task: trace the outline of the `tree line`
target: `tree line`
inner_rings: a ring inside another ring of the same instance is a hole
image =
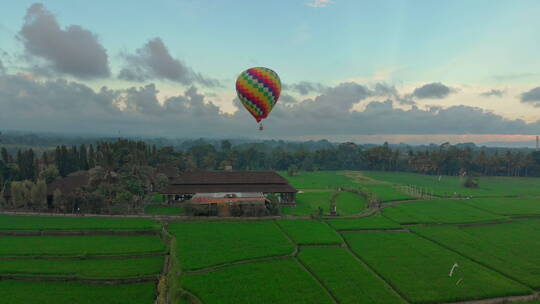
[[[201,140],[185,149],[177,149],[170,146],[160,147],[135,140],[120,139],[70,147],[61,145],[37,155],[33,149],[19,150],[15,153],[10,153],[4,148],[0,149],[0,191],[12,190],[14,200],[32,209],[51,208],[46,202],[46,185],[59,178],[81,171],[88,171],[93,184],[88,187],[85,195],[78,193],[77,199],[85,198],[86,202],[78,205],[92,206],[98,211],[120,204],[132,209],[130,202],[141,202],[148,191],[148,184],[159,180],[161,187],[165,187],[166,179],[156,168],[174,168],[179,171],[206,170],[221,170],[231,166],[234,170],[287,170],[291,171],[340,170],[368,170],[401,171],[441,175],[463,175],[540,176],[540,152],[536,151],[486,149],[446,144],[424,150],[395,148],[385,143],[379,146],[365,146],[348,143],[326,146],[319,149],[286,149],[281,145],[268,145],[264,143],[234,145],[230,140],[209,143]],[[59,195],[58,203],[64,201],[66,205],[52,207],[66,211],[81,207],[68,202]]]

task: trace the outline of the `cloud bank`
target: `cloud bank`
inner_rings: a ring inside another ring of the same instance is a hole
[[[104,47],[100,44],[96,35],[90,31],[78,25],[71,25],[62,30],[54,15],[46,9],[42,4],[37,3],[30,6],[27,10],[22,28],[20,29],[18,37],[22,42],[29,59],[32,62],[35,57],[39,58],[45,61],[47,68],[57,73],[69,75],[80,78],[93,78],[108,77],[110,73],[108,62],[108,56]],[[41,65],[36,66],[43,69]]]
[[[492,90],[481,93],[480,92],[480,96],[487,97],[491,97],[493,96],[498,97],[502,97],[505,93],[506,92],[502,90],[492,89]]]
[[[529,91],[522,93],[520,97],[521,102],[526,103],[530,103],[536,107],[540,107],[540,87],[535,87],[537,88],[534,88]]]
[[[161,38],[157,37],[150,40],[140,48],[136,50],[135,54],[124,54],[123,56],[126,61],[126,66],[120,72],[118,77],[125,80],[131,81],[142,82],[155,79],[164,80],[168,80],[180,83],[186,85],[190,85],[196,83],[209,87],[219,86],[219,82],[215,80],[207,78],[196,72],[177,59],[173,58]]]
[[[439,82],[433,83],[426,84],[418,88],[413,91],[412,96],[421,99],[442,99],[455,92],[455,90]]]
[[[396,107],[395,101],[383,97],[379,100],[372,101],[361,111],[353,110],[354,105],[361,101],[376,99],[383,91],[393,90],[383,85],[370,88],[354,82],[342,83],[313,98],[278,104],[264,124],[266,128],[263,135],[257,130],[255,121],[241,106],[237,99],[234,104],[240,109],[232,114],[225,113],[195,87],[190,87],[181,94],[158,101],[158,88],[153,84],[116,90],[105,87],[95,91],[83,84],[60,79],[56,80],[38,81],[18,75],[0,75],[0,120],[4,129],[36,130],[60,132],[114,134],[120,130],[123,134],[184,137],[196,137],[200,136],[219,137],[227,136],[246,137],[261,135],[280,137],[318,135],[325,136],[353,134],[525,134],[536,134],[540,128],[540,121],[528,123],[518,119],[510,120],[476,107],[463,106],[419,108],[415,106],[405,109]]]

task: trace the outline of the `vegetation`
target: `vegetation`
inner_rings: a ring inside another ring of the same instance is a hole
[[[317,213],[319,209],[322,209],[325,214],[328,214],[330,210],[330,200],[333,194],[332,192],[307,192],[303,193],[298,193],[296,196],[296,206],[292,207],[281,207],[281,214],[286,215],[304,216]]]
[[[521,220],[497,225],[481,226],[475,226],[460,228],[451,226],[435,227],[418,227],[413,230],[422,235],[454,250],[480,263],[497,270],[512,278],[536,289],[540,288],[540,242],[537,237],[540,229],[540,220],[536,219],[530,220]]]
[[[280,212],[284,215],[293,215],[297,216],[318,214],[321,209],[324,216],[330,213],[332,199],[333,195],[338,195],[335,201],[337,208],[337,213],[340,215],[351,215],[360,213],[364,209],[367,204],[366,199],[356,194],[347,192],[341,192],[337,193],[333,192],[320,192],[317,191],[313,192],[298,193],[296,197],[296,206],[292,207],[282,207]]]
[[[0,297],[4,303],[46,304],[93,304],[97,303],[104,304],[123,304],[127,303],[140,304],[152,303],[155,296],[155,287],[153,283],[124,284],[125,285],[92,285],[75,282],[61,282],[29,281],[2,280],[0,283]]]
[[[176,239],[178,258],[180,262],[180,267],[184,270],[192,270],[249,259],[286,255],[293,252],[293,246],[283,234],[273,221],[242,222],[209,222],[195,221],[193,222],[176,222],[169,224],[169,230]]]
[[[71,277],[97,279],[119,278],[126,277],[136,277],[153,275],[157,275],[162,271],[164,259],[162,256],[156,257],[132,258],[128,259],[98,259],[64,260],[18,259],[0,260],[0,274],[13,274],[27,276],[50,276]]]
[[[429,200],[427,201],[419,201],[403,203],[391,208],[387,208],[383,209],[383,215],[394,221],[402,224],[413,223],[461,223],[487,221],[505,220],[505,217],[483,211],[465,204],[460,200]]]
[[[278,172],[288,180],[290,184],[299,189],[328,189],[335,190],[340,187],[344,187],[353,186],[357,185],[352,179],[346,176],[334,171],[319,171],[315,172],[300,172],[293,176],[288,175],[283,172]]]
[[[327,223],[335,229],[338,230],[360,230],[383,229],[398,229],[402,227],[400,225],[378,214],[373,216],[360,218],[348,219],[328,219]]]
[[[463,201],[465,204],[476,207],[483,210],[497,214],[504,215],[540,215],[540,198],[528,198],[520,197],[518,198],[479,198]]]
[[[540,195],[540,178],[535,178],[520,177],[486,176],[482,177],[482,181],[478,188],[467,188],[462,185],[464,179],[457,176],[437,175],[428,175],[412,173],[396,172],[370,171],[363,171],[362,174],[368,177],[375,179],[403,185],[413,185],[434,193],[434,195],[444,197],[450,197],[458,195],[464,196],[483,197],[512,196],[531,196]]]
[[[271,303],[278,304],[301,303],[318,303],[322,304],[335,302],[332,299],[310,274],[294,259],[281,260],[255,263],[233,266],[207,273],[199,274],[185,274],[181,276],[181,283],[184,288],[192,292],[205,303],[217,303],[230,304],[245,303]]]
[[[338,215],[349,215],[358,214],[366,208],[368,202],[365,198],[355,193],[347,192],[339,192],[336,200],[337,210]]]
[[[392,291],[389,287],[372,272],[353,256],[348,250],[341,248],[302,248],[298,256],[301,262],[307,266],[323,283],[341,303],[372,303],[404,303],[396,293]]]
[[[340,237],[325,223],[321,221],[307,220],[280,220],[276,223],[284,230],[286,234],[292,238],[294,242],[300,245],[323,244],[341,244],[342,242]]]
[[[145,213],[148,214],[183,214],[184,212],[183,208],[178,206],[174,206],[154,205],[149,205],[145,207]]]
[[[52,230],[65,231],[90,231],[97,230],[114,231],[135,230],[139,231],[150,230],[158,230],[160,226],[158,223],[150,219],[136,218],[110,218],[88,217],[62,217],[40,216],[16,216],[0,215],[0,231],[48,231]]]
[[[416,303],[451,302],[457,301],[527,294],[532,292],[529,288],[509,279],[494,271],[479,265],[460,255],[439,246],[432,242],[419,237],[411,233],[344,233],[345,238],[355,253],[364,260],[410,301]],[[449,277],[450,271],[454,264],[458,264],[459,268]]]
[[[90,256],[113,255],[122,255],[148,253],[161,253],[165,251],[165,247],[158,237],[154,236],[48,236],[27,236],[23,237],[13,236],[4,236],[0,238],[0,256]]]

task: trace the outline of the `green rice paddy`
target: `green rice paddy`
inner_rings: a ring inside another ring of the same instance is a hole
[[[222,264],[251,259],[286,255],[294,252],[294,246],[286,237],[275,223],[271,221],[240,222],[195,221],[197,222],[177,222],[169,224],[169,231],[176,237],[178,257],[183,270],[190,270],[204,268]]]

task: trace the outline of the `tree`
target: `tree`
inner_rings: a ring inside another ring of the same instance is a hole
[[[51,164],[52,165],[50,165],[39,173],[39,179],[43,180],[48,184],[55,180],[55,179],[59,177],[59,171],[56,166]]]
[[[53,207],[58,210],[61,210],[64,205],[64,197],[60,189],[55,189],[55,191],[53,193]]]
[[[9,155],[6,149],[7,148],[2,147],[0,151],[1,159],[2,159],[5,164],[6,162],[6,164],[10,162]]]
[[[94,145],[90,145],[88,152],[88,168],[90,169],[94,168],[96,164],[95,161],[95,152],[93,146]]]
[[[80,170],[84,170],[85,171],[89,169],[89,164],[88,159],[86,146],[84,144],[82,145],[81,146],[79,152],[79,164]]]
[[[232,145],[230,141],[228,140],[224,140],[222,141],[221,142],[221,150],[224,151],[230,151],[232,147]]]
[[[290,175],[291,177],[296,175],[298,171],[298,167],[296,165],[292,165],[290,166],[289,167],[287,171],[289,177]]]
[[[39,180],[32,186],[31,190],[31,194],[30,192],[32,208],[34,210],[40,211],[44,211],[48,209],[47,202],[47,186],[45,180]]]
[[[9,207],[8,204],[8,203],[4,195],[5,195],[5,189],[2,184],[1,186],[0,184],[0,209],[7,209]]]
[[[167,176],[163,174],[159,173],[161,174],[157,174],[156,179],[156,190],[159,192],[164,191],[169,184],[169,180]]]
[[[17,208],[28,208],[31,203],[31,191],[33,184],[31,181],[26,180],[19,182],[12,182],[11,187],[12,207]]]

